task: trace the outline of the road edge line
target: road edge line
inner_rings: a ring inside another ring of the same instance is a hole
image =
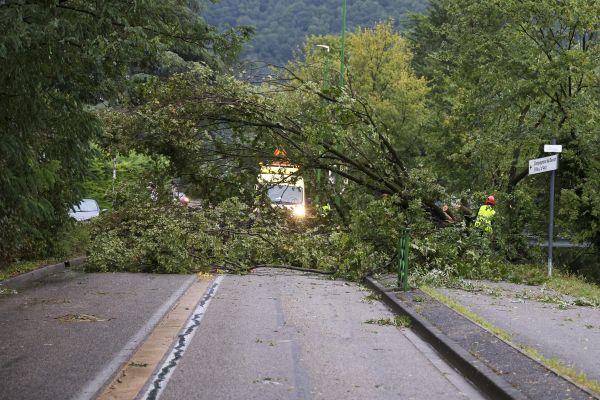
[[[188,319],[186,324],[177,336],[175,342],[167,356],[154,372],[151,379],[140,392],[144,394],[135,398],[149,400],[158,400],[162,394],[178,365],[181,358],[190,344],[202,320],[207,308],[214,297],[225,275],[219,275],[212,283],[200,300]]]
[[[114,358],[105,365],[96,376],[95,378],[87,382],[71,400],[87,400],[96,398],[101,392],[112,380],[139,347],[164,317],[173,307],[179,299],[189,288],[196,280],[198,276],[194,275],[188,278],[162,305],[125,345]]]

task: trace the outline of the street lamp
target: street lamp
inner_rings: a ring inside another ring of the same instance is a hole
[[[315,47],[323,49],[325,49],[328,54],[327,54],[325,62],[324,71],[323,91],[327,89],[329,85],[328,86],[329,80],[328,76],[329,74],[329,59],[330,47],[329,45],[321,44],[316,44]],[[317,174],[316,179],[317,181],[317,185],[320,185],[321,179],[321,169],[317,169]],[[316,202],[318,203],[319,201],[319,197],[317,193]]]
[[[347,0],[343,0],[342,5],[342,27],[341,40],[340,63],[340,77],[339,86],[341,90],[344,85],[344,80],[345,58],[345,47],[346,25],[346,12]]]
[[[328,76],[329,74],[329,56],[327,56],[325,61],[324,72],[323,90],[327,89],[329,80]],[[315,47],[325,49],[329,55],[330,50],[330,46],[323,44],[316,44]]]

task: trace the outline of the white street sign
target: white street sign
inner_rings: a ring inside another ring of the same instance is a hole
[[[551,156],[537,159],[529,160],[529,175],[535,174],[552,171],[558,169],[558,155]]]
[[[549,153],[561,153],[562,151],[562,145],[544,145],[544,152]]]

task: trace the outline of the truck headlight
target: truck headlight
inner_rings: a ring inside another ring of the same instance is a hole
[[[305,207],[302,205],[298,205],[294,207],[293,211],[293,215],[296,217],[301,218],[305,216]]]

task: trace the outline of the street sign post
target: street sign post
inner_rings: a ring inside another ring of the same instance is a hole
[[[556,145],[550,144],[552,145],[544,145],[544,152],[547,153],[561,153],[562,151],[562,145]]]
[[[549,156],[537,159],[529,160],[529,175],[537,174],[544,172],[549,172],[558,169],[558,155]]]
[[[537,159],[529,160],[529,175],[532,175],[545,172],[551,172],[550,183],[550,210],[548,236],[548,276],[552,275],[553,234],[554,206],[555,179],[556,171],[558,168],[558,164],[559,154],[554,155]],[[552,144],[544,146],[544,151],[550,153],[558,153],[562,152],[562,145],[556,145],[556,139],[552,139]]]

